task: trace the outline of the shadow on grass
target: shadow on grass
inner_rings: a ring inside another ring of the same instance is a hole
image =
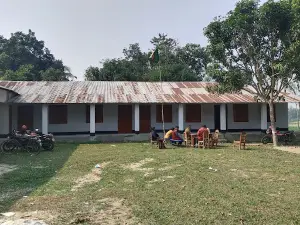
[[[32,156],[27,153],[22,153],[10,155],[1,154],[0,157],[0,212],[5,212],[17,201],[21,198],[25,197],[42,185],[48,182],[52,177],[56,175],[57,171],[61,169],[78,146],[78,144],[72,143],[58,143],[53,152],[44,151],[37,155]],[[10,168],[12,170],[6,170]]]

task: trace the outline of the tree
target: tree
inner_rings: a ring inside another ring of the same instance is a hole
[[[21,32],[12,33],[9,39],[0,36],[0,79],[11,80],[19,80],[36,81],[43,80],[45,76],[47,80],[68,80],[76,77],[71,74],[69,69],[65,67],[62,61],[56,59],[45,46],[44,42],[39,40],[35,37],[35,33],[29,30],[28,34]]]
[[[93,81],[102,80],[102,78],[101,73],[99,68],[97,67],[95,67],[91,66],[87,68],[85,72],[85,80]]]
[[[70,73],[70,69],[67,67],[62,68],[64,69],[58,69],[51,67],[44,71],[39,72],[41,73],[41,79],[44,81],[68,81],[74,79],[74,78],[76,79],[78,78],[74,76]],[[64,76],[61,75],[64,74]]]
[[[199,80],[202,80],[204,75],[205,70],[209,61],[209,57],[207,53],[205,48],[203,48],[198,44],[187,43],[184,47],[176,49],[176,54],[180,62],[184,62],[184,64],[188,66],[198,77]]]
[[[291,28],[293,28],[295,15],[292,13],[290,1],[282,0],[277,2],[270,0],[260,6],[258,1],[252,0],[241,0],[236,6],[234,10],[229,12],[224,18],[218,17],[205,28],[205,34],[208,38],[209,42],[209,50],[212,58],[212,62],[208,70],[210,76],[220,84],[210,89],[210,91],[222,93],[227,92],[237,92],[241,90],[245,90],[256,96],[257,100],[268,104],[270,109],[270,117],[272,128],[274,145],[277,145],[277,139],[275,134],[274,103],[275,101],[284,99],[281,93],[287,89],[292,82],[297,82],[299,74],[295,63],[291,63],[291,59],[296,53],[295,49],[290,50],[295,42]]]
[[[159,81],[161,71],[164,82],[165,81],[199,81],[203,79],[208,59],[208,55],[205,48],[201,48],[201,46],[196,44],[188,44],[182,47],[178,43],[175,39],[169,37],[165,34],[158,34],[158,36],[151,39],[151,42],[155,48],[159,48],[160,60],[159,64],[155,63],[149,62],[149,57],[152,52],[143,52],[138,43],[131,44],[128,48],[123,48],[123,58],[107,59],[101,62],[101,68],[95,67],[90,67],[86,70],[85,77],[86,80],[106,80],[139,81]]]

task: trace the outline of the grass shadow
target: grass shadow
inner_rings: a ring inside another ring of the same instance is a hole
[[[39,187],[47,182],[56,175],[57,171],[61,169],[78,146],[78,144],[72,143],[64,144],[58,143],[53,152],[44,151],[37,155],[32,156],[27,153],[11,154],[13,155],[0,154],[0,212],[5,212],[17,201],[25,196],[29,195]],[[12,168],[8,171],[4,172],[8,167]]]

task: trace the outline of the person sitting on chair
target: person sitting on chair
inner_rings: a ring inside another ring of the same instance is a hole
[[[185,129],[184,133],[185,133],[188,140],[192,139],[191,138],[191,125],[187,125],[189,126]]]
[[[157,143],[159,147],[159,149],[161,149],[165,148],[165,146],[163,142],[163,138],[162,140],[156,131],[154,126],[153,128],[152,126],[151,131],[151,135],[152,141],[157,141]]]
[[[180,136],[178,132],[178,128],[175,128],[173,132],[172,133],[172,140],[176,141],[180,141],[176,143],[181,144],[182,144],[183,140]]]
[[[207,127],[205,126],[207,125],[203,125],[198,131],[197,133],[198,141],[203,141],[203,133],[206,131],[208,131]]]
[[[151,127],[151,137],[153,141],[157,141],[159,138],[159,136],[155,129],[155,127]]]
[[[169,140],[171,137],[174,130],[174,128],[172,128],[165,134],[164,138],[165,140]]]

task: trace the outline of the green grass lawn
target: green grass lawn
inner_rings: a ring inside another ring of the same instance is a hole
[[[298,124],[298,122],[296,121],[294,122],[290,122],[289,125],[289,130],[299,131]]]
[[[151,149],[148,144],[139,143],[135,144],[85,144],[76,146],[75,144],[60,144],[53,153],[43,152],[37,156],[30,156],[25,154],[15,155],[1,155],[0,164],[16,165],[17,169],[0,176],[0,212],[9,211],[18,212],[21,216],[26,212],[31,215],[35,211],[39,212],[37,217],[46,221],[50,224],[79,224],[144,224],[300,224],[300,197],[299,193],[300,185],[300,155],[293,154],[276,150],[254,148],[244,151],[234,150],[229,147],[203,150],[195,149],[169,149],[165,150]],[[97,162],[101,165],[101,169],[94,169]]]

